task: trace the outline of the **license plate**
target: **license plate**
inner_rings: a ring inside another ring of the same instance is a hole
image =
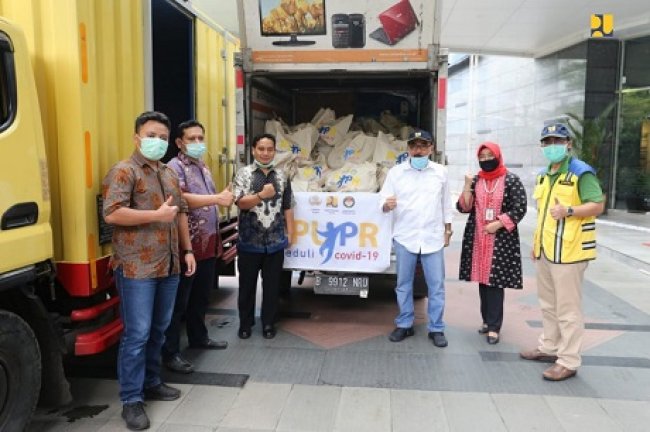
[[[347,275],[315,275],[314,292],[318,294],[349,295],[357,295],[361,297],[366,298],[368,294],[369,284],[369,280],[368,276]]]

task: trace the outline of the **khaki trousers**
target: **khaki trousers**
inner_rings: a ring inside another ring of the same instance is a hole
[[[558,355],[557,363],[569,369],[577,369],[581,364],[581,352],[584,330],[584,323],[582,311],[582,285],[588,261],[569,264],[555,264],[547,260],[542,252],[540,259],[536,261],[538,295],[543,319],[543,333],[540,337],[540,344],[538,348],[541,352],[552,355]]]

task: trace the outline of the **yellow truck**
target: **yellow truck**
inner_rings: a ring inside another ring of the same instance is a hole
[[[101,181],[110,166],[132,153],[133,120],[139,113],[150,108],[167,113],[174,124],[195,117],[206,126],[209,154],[208,163],[219,187],[225,187],[232,174],[235,139],[235,81],[233,58],[240,42],[181,0],[0,0],[0,148],[6,163],[0,171],[0,431],[16,431],[25,429],[39,399],[42,405],[59,405],[70,401],[69,387],[63,369],[65,355],[90,356],[106,351],[118,342],[122,328],[118,310],[119,302],[109,270],[111,228],[101,219]],[[234,235],[227,235],[227,246],[233,244]],[[235,252],[225,252],[230,262]],[[167,159],[176,148],[172,143]]]

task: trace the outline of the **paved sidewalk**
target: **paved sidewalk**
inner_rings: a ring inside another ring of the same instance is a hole
[[[169,432],[315,431],[366,432],[463,431],[517,431],[578,431],[591,432],[630,431],[647,432],[650,421],[650,403],[646,401],[635,401],[579,397],[443,391],[397,390],[378,388],[367,388],[289,384],[251,383],[240,389],[194,385],[180,385],[184,395],[178,402],[150,402],[146,408],[153,425],[150,430]],[[125,430],[119,407],[115,400],[117,389],[116,381],[76,380],[75,387],[84,392],[84,403],[97,406],[110,405],[93,419],[81,419],[70,423],[61,421],[47,422],[41,414],[30,431],[83,431],[104,432]]]
[[[597,240],[600,247],[599,251],[650,275],[650,213],[630,213],[620,210],[609,210],[607,214],[598,219],[598,236]]]
[[[416,335],[397,345],[386,340],[393,323],[382,315],[383,326],[375,333],[365,314],[394,307],[392,297],[358,300],[352,307],[333,298],[314,298],[305,290],[299,290],[298,296],[308,301],[331,304],[340,309],[346,305],[357,318],[356,331],[367,336],[339,344],[320,338],[346,329],[344,322],[334,322],[331,314],[321,328],[304,329],[322,318],[314,315],[309,321],[288,320],[280,325],[277,339],[268,342],[255,332],[249,341],[239,341],[236,336],[236,320],[221,318],[210,329],[212,337],[229,340],[230,348],[221,352],[188,353],[198,368],[197,382],[219,374],[248,377],[243,386],[232,385],[176,384],[183,392],[178,402],[150,402],[147,407],[154,431],[300,431],[491,431],[565,431],[574,432],[650,431],[650,215],[611,211],[598,222],[599,257],[587,270],[584,294],[584,305],[587,324],[584,363],[575,379],[553,384],[540,379],[546,364],[520,360],[517,353],[522,347],[534,345],[541,326],[534,284],[534,271],[529,259],[524,261],[525,290],[506,293],[505,321],[500,345],[490,346],[476,332],[478,311],[476,286],[457,281],[457,263],[464,220],[460,215],[454,223],[455,238],[447,253],[447,335],[451,344],[445,349],[437,349],[427,341],[424,320],[425,302],[419,302]],[[39,410],[30,431],[124,431],[116,380],[77,378],[72,380],[75,401],[69,408],[53,411]],[[521,225],[523,256],[527,258],[534,221],[530,212]],[[233,299],[221,299],[214,313],[226,316]],[[236,293],[236,281],[223,278],[222,295]]]

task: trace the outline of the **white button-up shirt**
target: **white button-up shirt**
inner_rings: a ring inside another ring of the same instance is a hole
[[[444,241],[445,223],[451,223],[454,210],[449,189],[447,170],[444,166],[430,161],[425,169],[419,170],[413,168],[408,160],[392,168],[389,172],[380,192],[380,204],[382,208],[387,197],[396,196],[396,207],[393,211],[393,239],[405,247],[409,252],[416,253],[429,254],[437,251],[444,247]]]

